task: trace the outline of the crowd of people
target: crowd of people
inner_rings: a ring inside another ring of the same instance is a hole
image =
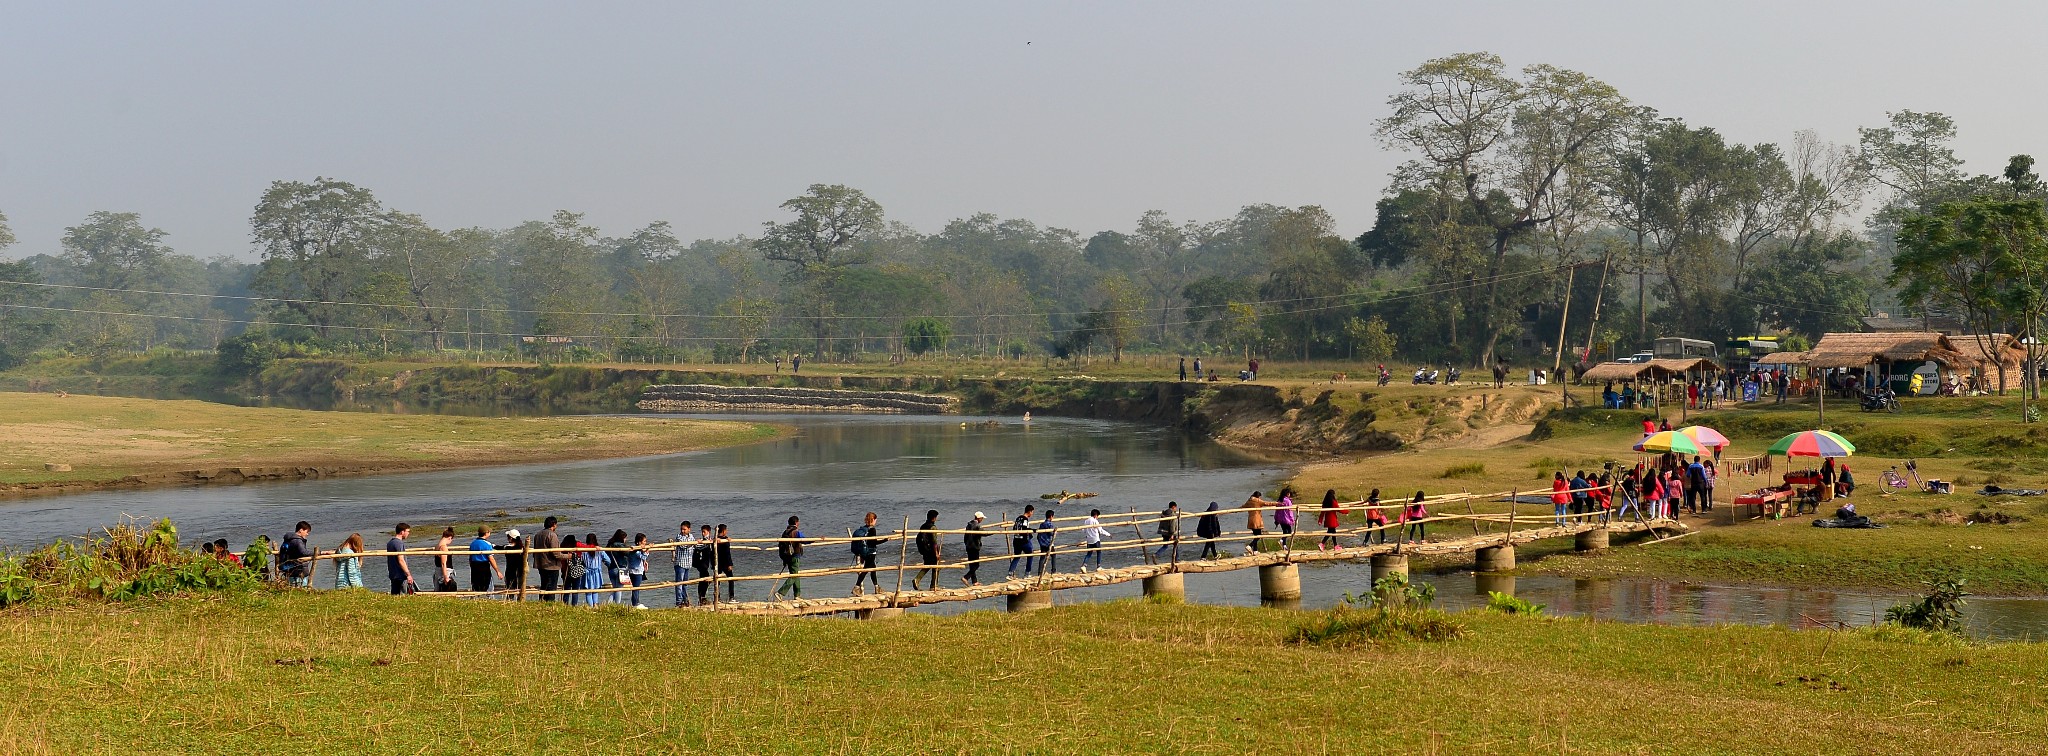
[[[540,599],[580,605],[621,604],[644,610],[643,589],[658,552],[647,534],[615,530],[608,538],[561,532],[559,519],[550,515],[534,533],[478,526],[464,544],[453,527],[443,527],[430,549],[412,548],[413,526],[398,522],[380,553],[368,551],[363,535],[351,532],[329,551],[311,545],[312,524],[301,520],[277,544],[259,535],[242,554],[231,551],[225,537],[203,545],[205,552],[306,589],[312,587],[318,561],[330,562],[333,589],[364,589],[363,559],[382,557],[392,595],[428,591],[490,593],[536,589]],[[1220,559],[1227,544],[1243,539],[1245,554],[1280,548],[1278,539],[1294,539],[1304,513],[1322,527],[1318,550],[1342,549],[1342,516],[1361,512],[1366,529],[1359,536],[1359,545],[1426,541],[1427,502],[1422,490],[1409,499],[1383,503],[1377,488],[1358,501],[1344,501],[1331,489],[1313,507],[1297,503],[1295,490],[1283,487],[1272,499],[1256,490],[1236,508],[1245,518],[1245,532],[1226,534],[1222,518],[1231,512],[1215,501],[1199,514],[1184,512],[1172,501],[1151,520],[1151,535],[1137,551],[1146,564],[1181,559],[1181,545],[1199,549],[1197,560]],[[985,514],[978,511],[958,530],[942,530],[939,510],[928,510],[921,524],[905,533],[916,552],[911,589],[938,590],[942,566],[960,570],[961,586],[982,585],[982,564],[1006,560],[1005,581],[1058,572],[1058,559],[1077,555],[1079,572],[1100,571],[1113,536],[1098,508],[1075,520],[1059,518],[1054,509],[1029,504],[1005,527],[990,527]],[[724,582],[725,601],[738,600],[733,538],[725,524],[700,525],[684,520],[674,540],[657,548],[669,555],[675,606],[716,601],[717,582]],[[898,537],[877,529],[878,514],[869,511],[847,539],[835,539],[850,548],[854,595],[883,590],[877,562],[881,544]],[[820,541],[804,534],[799,516],[790,516],[784,529],[770,541],[781,568],[769,594],[771,600],[803,597],[802,566],[807,547]],[[984,557],[984,540],[992,536],[1007,538],[1008,553]],[[964,557],[946,566],[944,545],[957,534]],[[1183,540],[1183,520],[1194,519],[1194,539]],[[1078,534],[1076,541],[1055,545],[1062,534]],[[423,551],[424,565],[407,551]]]

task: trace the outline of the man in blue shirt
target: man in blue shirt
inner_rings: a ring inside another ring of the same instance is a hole
[[[400,522],[394,530],[394,537],[387,542],[385,550],[393,553],[387,556],[387,572],[390,579],[392,595],[403,595],[411,592],[415,592],[413,578],[405,558],[398,553],[406,550],[405,539],[409,537],[410,525]]]
[[[472,590],[478,592],[487,592],[492,590],[493,575],[503,578],[493,552],[494,546],[487,540],[491,532],[489,526],[479,526],[476,538],[470,543],[469,549],[473,554],[469,557],[472,577]]]

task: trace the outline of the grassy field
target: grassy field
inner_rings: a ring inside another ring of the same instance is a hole
[[[390,471],[665,453],[760,440],[778,433],[772,425],[642,418],[559,417],[553,418],[478,418],[326,412],[238,407],[194,401],[173,401],[52,394],[0,393],[0,484],[100,482],[219,467],[335,467],[355,472]],[[45,463],[69,464],[69,472],[46,471]]]
[[[1523,569],[1588,577],[1624,576],[1822,586],[1918,589],[1920,581],[1947,572],[1967,578],[1972,591],[2012,595],[2048,595],[2048,498],[1984,497],[1970,493],[1987,482],[2013,487],[2048,488],[2048,425],[2021,425],[2015,398],[1912,399],[1898,415],[1830,410],[1828,425],[1860,445],[1850,462],[1858,478],[1857,509],[1887,525],[1886,529],[1849,531],[1812,528],[1810,517],[1722,526],[1707,520],[1686,519],[1703,533],[1670,543],[1533,563]],[[1607,460],[1632,466],[1642,413],[1592,411],[1552,416],[1536,435],[1497,442],[1474,433],[1471,443],[1438,444],[1403,452],[1307,464],[1292,482],[1312,496],[1331,486],[1350,497],[1377,486],[1386,496],[1428,492],[1520,490],[1546,493],[1551,472],[1599,468]],[[1813,426],[1816,408],[1809,404],[1722,411],[1693,419],[1720,429],[1732,439],[1731,458],[1756,455],[1785,433]],[[1956,481],[1958,494],[1940,496],[1909,490],[1883,497],[1880,474],[1908,457],[1917,460],[1921,476]],[[1736,477],[1719,481],[1721,497],[1778,481],[1773,476]],[[1545,505],[1523,507],[1532,519],[1549,514]]]
[[[1910,633],[1834,632],[1742,627],[1690,629],[1463,613],[1464,639],[1347,650],[1291,645],[1283,637],[1300,612],[1136,602],[1072,606],[1026,615],[913,616],[876,622],[731,617],[321,593],[0,614],[0,663],[15,703],[0,715],[0,742],[21,753],[209,753],[275,750],[362,752],[825,753],[1239,753],[1436,752],[2013,753],[2037,751],[2048,732],[2048,644],[1963,644]]]

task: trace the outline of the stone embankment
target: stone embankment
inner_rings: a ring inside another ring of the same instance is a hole
[[[958,400],[953,397],[896,391],[874,391],[779,387],[724,386],[704,384],[667,384],[647,386],[636,405],[640,410],[654,412],[748,409],[811,411],[878,412],[914,414],[941,414],[956,411]]]

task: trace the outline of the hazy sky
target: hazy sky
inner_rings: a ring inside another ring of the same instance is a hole
[[[570,208],[613,235],[665,219],[686,239],[753,233],[810,183],[844,183],[866,190],[896,219],[933,232],[950,219],[982,211],[1080,230],[1127,229],[1142,211],[1159,207],[1179,219],[1220,219],[1246,203],[1323,204],[1350,236],[1368,227],[1389,171],[1399,160],[1370,136],[1399,72],[1428,58],[1475,49],[1500,53],[1512,67],[1540,61],[1589,72],[1639,102],[1745,141],[1782,141],[1800,127],[1844,143],[1894,109],[1937,110],[1957,118],[1968,169],[1995,173],[2012,152],[2048,153],[2038,125],[2048,107],[2031,91],[2048,69],[2030,42],[2048,23],[2048,3],[1414,2],[1395,3],[879,3],[0,3],[0,206],[22,240],[10,257],[56,251],[62,230],[94,210],[137,211],[182,253],[250,255],[246,218],[269,181],[331,176],[369,187],[386,203],[444,227],[504,227]]]

